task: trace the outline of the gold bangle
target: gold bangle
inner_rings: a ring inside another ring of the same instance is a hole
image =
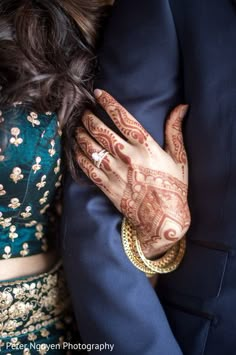
[[[174,245],[160,258],[156,260],[152,261],[147,259],[144,254],[142,250],[141,245],[138,239],[136,230],[135,230],[130,222],[124,217],[122,224],[122,240],[123,246],[127,256],[130,260],[137,268],[145,273],[150,277],[156,274],[162,274],[171,272],[177,269],[181,262],[183,258],[185,252],[186,246],[186,241],[183,237],[179,242]]]
[[[146,258],[142,250],[139,240],[135,237],[134,237],[137,250],[140,257],[145,265],[152,271],[161,274],[169,273],[177,269],[181,262],[185,253],[186,247],[186,242],[185,238],[183,238],[168,250],[168,251],[161,259],[165,260],[163,262],[159,259],[153,261]],[[177,251],[176,249],[177,246]],[[166,261],[165,259],[166,256]]]
[[[157,273],[151,270],[150,269],[150,268],[145,265],[139,256],[137,251],[135,248],[135,244],[133,241],[133,235],[137,232],[130,227],[132,226],[126,222],[128,221],[124,218],[122,222],[122,233],[121,231],[122,238],[122,242],[124,249],[125,252],[129,259],[133,264],[133,265],[141,271],[145,273],[148,277],[152,277]]]

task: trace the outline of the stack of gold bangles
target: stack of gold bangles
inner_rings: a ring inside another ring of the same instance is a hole
[[[140,243],[138,239],[136,230],[135,230],[130,222],[124,217],[122,224],[122,240],[123,246],[127,256],[130,260],[137,268],[145,273],[148,277],[152,277],[156,274],[161,274],[168,273],[177,269],[183,258],[185,252],[186,246],[186,241],[185,237],[171,247],[163,256],[156,260],[148,260],[145,256],[142,250]]]

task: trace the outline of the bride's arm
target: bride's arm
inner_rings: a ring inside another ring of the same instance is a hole
[[[160,303],[146,276],[131,265],[123,250],[120,235],[122,216],[103,193],[88,181],[78,184],[68,178],[65,191],[63,249],[66,272],[76,315],[82,336],[86,343],[115,343],[114,354],[167,354],[178,355],[182,353],[173,336]],[[106,89],[124,105],[152,135],[155,140],[162,146],[164,139],[164,121],[171,109],[182,101],[179,88],[179,54],[175,28],[168,2],[164,0],[137,1],[133,0],[116,0],[110,22],[108,24],[100,54],[100,79],[97,87]],[[110,125],[110,118],[103,117],[105,123]]]
[[[115,206],[129,221],[137,234],[142,250],[147,258],[153,258],[167,250],[184,236],[190,224],[190,216],[187,199],[188,183],[188,169],[187,158],[183,142],[182,129],[182,122],[188,107],[184,105],[180,105],[174,109],[167,120],[165,130],[165,149],[162,149],[159,145],[137,120],[111,96],[106,91],[96,90],[95,94],[99,103],[107,113],[120,132],[117,134],[107,126],[95,115],[90,110],[85,113],[82,120],[84,126],[79,128],[77,132],[78,149],[77,158],[79,165],[89,178],[99,187]]]

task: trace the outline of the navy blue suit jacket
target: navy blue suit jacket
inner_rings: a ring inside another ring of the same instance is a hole
[[[189,159],[190,178],[189,200],[192,218],[192,224],[188,233],[187,252],[183,262],[176,272],[161,277],[155,293],[145,276],[129,262],[121,246],[120,233],[121,216],[104,195],[95,187],[88,184],[77,184],[68,177],[65,194],[64,223],[62,237],[64,261],[75,311],[82,336],[87,343],[115,343],[114,354],[163,355],[209,355],[236,354],[236,342],[235,333],[236,325],[236,283],[234,279],[236,264],[235,257],[236,239],[235,235],[236,225],[235,211],[236,199],[236,155],[234,151],[236,140],[236,15],[232,0],[117,0],[105,33],[100,55],[101,71],[97,86],[105,89],[117,98],[143,125],[159,143],[163,144],[164,121],[169,111],[178,103],[189,103],[190,109],[184,125],[184,138]],[[104,116],[104,120],[109,123],[108,118]]]

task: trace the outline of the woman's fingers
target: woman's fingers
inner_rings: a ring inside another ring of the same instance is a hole
[[[128,149],[129,144],[109,128],[99,119],[95,115],[89,111],[86,111],[83,117],[82,121],[88,132],[99,144],[101,147],[110,153],[115,157],[120,159],[126,164],[130,164],[130,159]]]
[[[107,177],[104,172],[100,169],[94,166],[93,164],[83,152],[83,151],[78,148],[77,153],[77,160],[79,165],[85,174],[106,194],[110,194],[111,193],[109,187],[109,181]]]
[[[93,164],[96,166],[96,158],[97,158],[99,162],[99,155],[105,150],[92,138],[91,138],[83,127],[79,127],[77,130],[76,135],[78,144],[81,149]],[[109,153],[104,153],[102,158],[102,154],[100,159],[101,163],[99,164],[99,168],[101,168],[107,175],[115,169],[115,158]]]
[[[188,105],[179,105],[172,111],[168,118],[166,123],[165,136],[166,150],[171,156],[174,161],[179,164],[187,165],[187,157],[184,145],[182,131],[182,123],[188,109]]]
[[[136,119],[108,93],[97,88],[94,92],[96,98],[98,102],[107,113],[121,132],[128,140],[131,144],[137,144],[145,145],[149,137],[150,137],[148,133]]]

